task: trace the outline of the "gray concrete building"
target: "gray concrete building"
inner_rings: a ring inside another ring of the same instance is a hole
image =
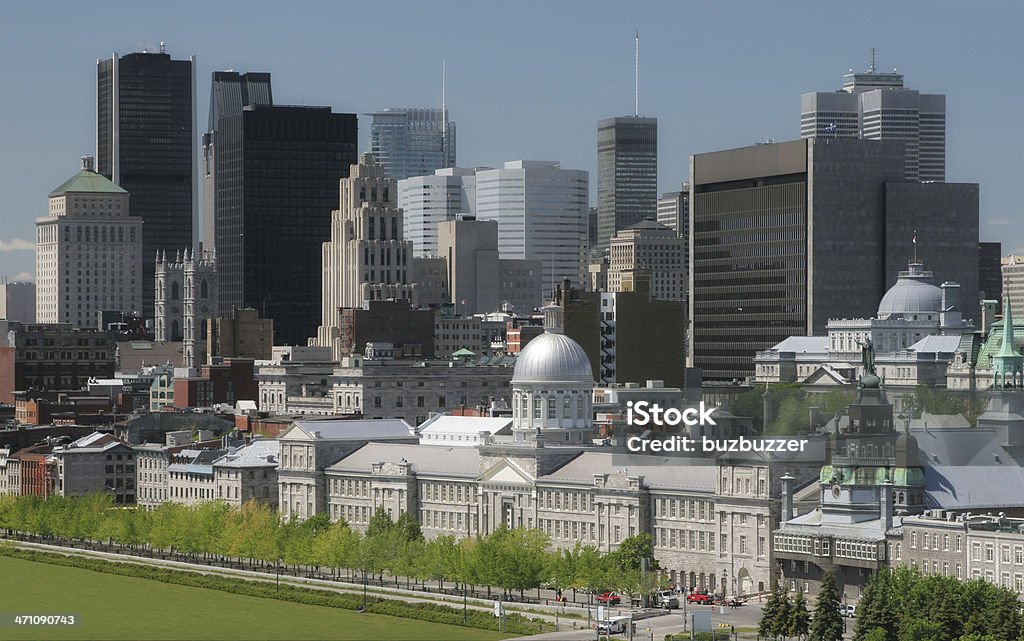
[[[116,504],[134,504],[136,500],[136,486],[135,453],[130,445],[109,434],[95,432],[67,445],[54,448],[52,454],[56,463],[56,482],[55,493],[61,496],[79,496],[92,493],[111,493]]]
[[[25,323],[36,323],[36,286],[34,282],[22,282],[16,281],[8,282],[6,276],[0,283],[0,319]]]
[[[212,462],[216,500],[222,500],[235,507],[239,507],[248,501],[257,501],[277,507],[278,495],[278,483],[277,470],[280,460],[280,442],[273,439],[256,439],[245,445],[227,453]]]

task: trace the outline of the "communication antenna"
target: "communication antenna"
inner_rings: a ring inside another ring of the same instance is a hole
[[[876,69],[877,58],[876,53],[876,48],[872,46],[871,51],[871,60],[869,70],[867,70],[871,73],[875,73]]]
[[[639,117],[639,40],[638,29],[635,33],[635,85],[634,89],[635,99],[635,117]]]

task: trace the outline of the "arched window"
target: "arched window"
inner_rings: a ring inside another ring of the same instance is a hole
[[[179,283],[175,280],[172,284],[172,300],[179,300]]]
[[[200,293],[201,298],[207,298],[209,294],[208,293],[208,284],[206,279],[201,280]]]
[[[171,340],[176,341],[181,339],[180,325],[178,320],[174,320],[172,323],[172,332]]]

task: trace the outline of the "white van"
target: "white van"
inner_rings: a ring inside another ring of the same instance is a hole
[[[598,632],[601,634],[617,634],[626,632],[631,618],[627,616],[617,616],[598,623]]]

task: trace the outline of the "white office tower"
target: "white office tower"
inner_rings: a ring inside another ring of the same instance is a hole
[[[438,255],[438,224],[456,219],[459,214],[476,215],[476,169],[447,168],[437,170],[431,175],[412,177],[398,181],[398,204],[403,212],[404,239],[412,242],[415,257],[420,258]]]
[[[129,216],[129,193],[95,171],[92,156],[83,156],[80,171],[50,193],[48,216],[36,219],[36,321],[40,323],[69,323],[76,327],[97,328],[99,311],[142,312],[142,218]]]
[[[397,207],[396,180],[385,177],[383,166],[375,162],[372,153],[360,154],[359,164],[351,167],[349,177],[340,180],[340,209],[332,211],[331,240],[323,244],[322,254],[323,268],[322,321],[314,345],[332,346],[339,327],[339,308],[363,307],[371,300],[412,299],[411,271],[412,243],[403,240],[402,210]]]
[[[844,76],[843,88],[839,91],[806,93],[801,97],[801,137],[846,137],[879,140],[902,140],[905,144],[905,177],[909,182],[945,181],[945,155],[946,121],[945,94],[925,94],[915,90],[905,88],[902,73],[877,71],[873,60],[867,72],[857,73],[851,71]]]
[[[585,280],[588,237],[589,184],[587,171],[562,169],[557,161],[507,161],[501,169],[478,170],[476,176],[477,219],[498,221],[498,244],[501,258],[538,260],[542,262],[545,295],[550,296],[555,285],[565,279],[580,286]]]

